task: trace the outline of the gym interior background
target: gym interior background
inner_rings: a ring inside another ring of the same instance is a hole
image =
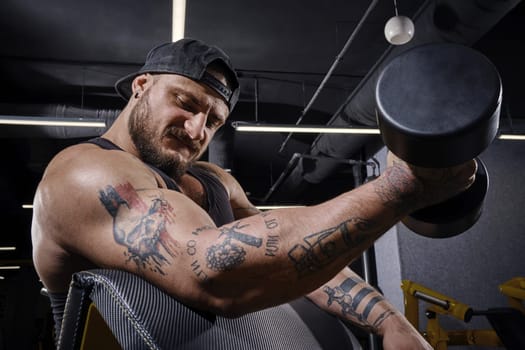
[[[386,21],[395,14],[393,1],[337,0],[325,1],[299,0],[277,1],[229,0],[221,1],[203,0],[186,2],[185,35],[216,44],[230,54],[239,74],[242,88],[240,102],[230,117],[231,121],[254,123],[313,125],[374,126],[373,85],[374,73],[392,57],[414,46],[432,42],[452,42],[470,46],[487,56],[499,70],[503,85],[500,132],[525,133],[525,107],[522,85],[524,80],[525,6],[520,0],[397,0],[399,15],[409,16],[415,22],[415,37],[406,45],[392,46],[386,41],[383,32]],[[113,84],[119,77],[138,69],[151,46],[172,39],[172,0],[139,1],[3,0],[0,6],[0,73],[0,117],[93,118],[110,123],[125,103],[113,91]],[[399,224],[379,240],[371,251],[372,275],[381,290],[402,310],[403,300],[400,285],[402,279],[409,279],[450,296],[477,309],[505,306],[506,302],[497,286],[513,277],[525,276],[523,215],[525,206],[525,142],[496,139],[480,156],[488,168],[490,184],[482,215],[477,224],[459,236],[445,239],[434,239],[418,236]],[[384,166],[385,151],[379,136],[269,133],[241,133],[228,124],[204,157],[229,169],[239,180],[253,202],[259,205],[304,205],[315,204],[360,184]],[[103,127],[86,128],[0,125],[0,149],[3,165],[0,171],[1,247],[17,247],[13,250],[0,250],[0,267],[18,265],[20,269],[0,269],[0,349],[33,349],[47,345],[50,318],[48,300],[39,293],[41,286],[32,266],[30,237],[31,209],[22,207],[30,204],[39,179],[50,158],[64,147],[103,132]],[[452,319],[444,322],[451,327],[489,327],[484,319],[475,317],[468,325]]]

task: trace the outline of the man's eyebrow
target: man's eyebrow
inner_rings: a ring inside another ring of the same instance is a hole
[[[199,106],[202,106],[202,102],[200,101],[198,97],[196,97],[193,93],[189,92],[185,89],[183,89],[178,87],[174,87],[171,89],[171,93],[177,95],[181,96],[190,100],[190,102]]]
[[[224,101],[220,98],[213,97],[211,104],[213,114],[224,122],[226,121],[229,114],[229,110]],[[170,92],[175,95],[179,95],[190,100],[191,103],[194,104],[200,108],[204,108],[209,107],[207,103],[201,99],[198,98],[194,93],[190,92],[185,89],[178,87],[173,87]],[[225,103],[224,107],[220,106],[220,102]]]

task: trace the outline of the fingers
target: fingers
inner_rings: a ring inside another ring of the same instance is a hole
[[[466,162],[462,164],[455,166],[455,171],[453,171],[453,177],[457,181],[459,185],[463,184],[464,190],[468,188],[475,182],[476,174],[478,168],[478,164],[476,160],[472,158],[472,160]]]

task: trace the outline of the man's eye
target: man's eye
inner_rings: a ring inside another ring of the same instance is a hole
[[[212,128],[217,128],[221,126],[222,125],[222,121],[220,119],[216,118],[211,118],[210,116],[207,121],[207,127]]]
[[[192,106],[182,98],[180,96],[176,96],[176,101],[179,106],[184,109],[188,111],[192,111]]]

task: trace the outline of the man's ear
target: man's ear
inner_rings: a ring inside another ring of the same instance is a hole
[[[151,85],[153,78],[151,74],[145,73],[146,74],[137,75],[132,82],[132,98],[137,98],[147,89],[149,85]]]

